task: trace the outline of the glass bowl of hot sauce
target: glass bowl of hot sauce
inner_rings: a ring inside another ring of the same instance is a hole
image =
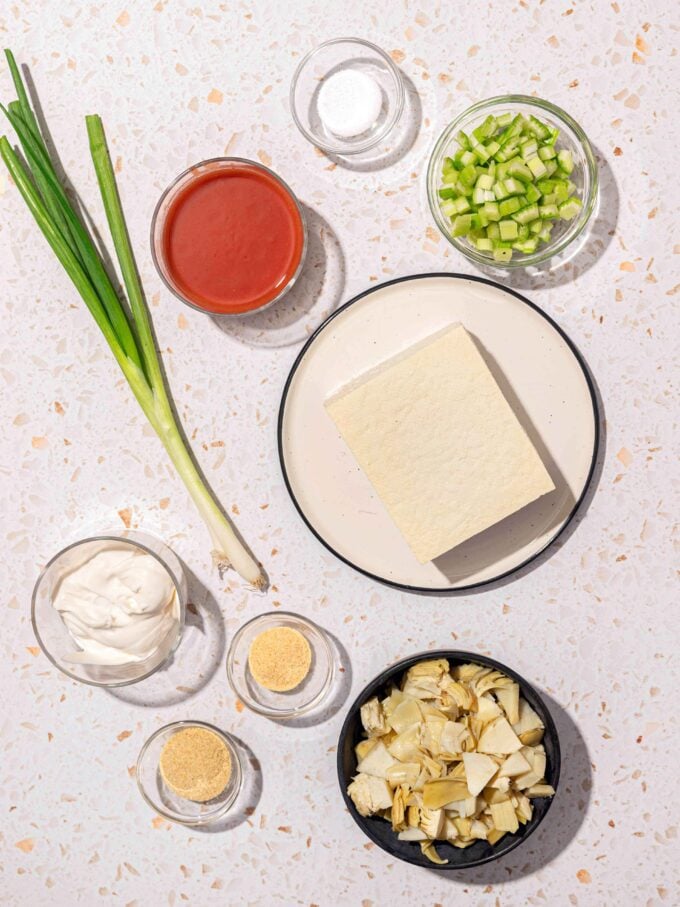
[[[290,187],[268,167],[247,159],[224,157],[203,161],[185,170],[163,192],[154,212],[151,228],[151,245],[153,260],[164,283],[175,296],[188,305],[203,312],[222,315],[240,315],[274,305],[292,288],[301,273],[307,246],[307,231],[301,207]]]

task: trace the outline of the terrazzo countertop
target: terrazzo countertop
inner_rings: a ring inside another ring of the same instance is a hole
[[[211,567],[207,535],[87,312],[41,238],[4,170],[0,174],[0,374],[2,509],[0,875],[3,903],[14,905],[358,905],[671,905],[680,903],[677,775],[679,662],[672,551],[675,462],[672,382],[679,244],[674,179],[677,131],[677,5],[669,0],[452,4],[355,2],[87,3],[9,2],[0,11],[1,38],[29,68],[64,166],[99,226],[105,225],[87,149],[83,115],[97,111],[104,117],[132,237],[177,407],[204,471],[273,578],[268,595],[249,593],[233,574],[220,579]],[[454,115],[476,100],[509,91],[538,94],[566,108],[581,123],[597,150],[602,187],[600,209],[585,245],[570,262],[518,285],[570,334],[589,364],[603,399],[606,427],[593,494],[576,530],[537,568],[497,588],[457,598],[422,598],[381,587],[338,562],[305,530],[284,488],[276,455],[276,415],[284,380],[305,336],[332,308],[373,283],[415,271],[475,271],[435,231],[425,200],[424,169],[434,138]],[[385,665],[412,652],[455,644],[505,661],[547,693],[563,742],[563,775],[557,799],[542,829],[508,858],[486,867],[445,876],[396,862],[365,839],[343,807],[335,775],[335,748],[347,701]],[[304,278],[284,308],[248,322],[218,323],[183,306],[163,288],[150,259],[149,221],[161,189],[189,163],[227,153],[262,160],[289,181],[307,208],[312,248]],[[163,536],[189,567],[193,614],[172,668],[148,684],[109,693],[73,683],[49,665],[31,632],[29,596],[40,568],[60,546],[91,532],[126,524]],[[350,169],[315,152],[294,128],[288,109],[288,84],[300,56],[326,38],[359,33],[389,50],[407,79],[408,103],[401,151],[382,169]],[[242,708],[225,681],[225,645],[242,622],[275,606],[309,615],[338,639],[344,671],[333,715],[321,724],[281,727]],[[150,811],[137,792],[132,768],[145,737],[164,723],[187,716],[210,721],[234,733],[250,751],[248,796],[221,832],[208,833],[170,825]],[[0,98],[12,98],[9,74],[2,63]]]

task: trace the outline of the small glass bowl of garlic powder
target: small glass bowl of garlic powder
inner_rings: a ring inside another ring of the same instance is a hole
[[[227,655],[227,673],[229,682],[237,697],[251,710],[275,719],[292,719],[309,712],[319,706],[330,691],[335,671],[333,649],[326,633],[310,620],[289,612],[276,611],[258,616],[241,627],[234,636]]]
[[[49,561],[35,584],[32,602],[32,624],[36,638],[45,654],[54,665],[72,679],[97,686],[113,687],[136,683],[152,675],[167,663],[180,641],[185,621],[186,601],[186,582],[180,561],[167,545],[149,534],[134,530],[114,532],[80,540],[62,550]]]
[[[366,151],[386,139],[398,121],[404,108],[405,96],[404,84],[398,69],[388,54],[372,43],[356,38],[337,38],[321,44],[305,56],[295,71],[290,88],[290,108],[295,123],[302,134],[314,145],[332,154],[351,155]]]
[[[238,797],[243,781],[243,770],[239,744],[228,734],[207,722],[183,720],[171,723],[155,731],[144,744],[139,754],[136,766],[136,779],[141,796],[153,810],[170,821],[189,826],[203,826],[214,823],[227,813]]]

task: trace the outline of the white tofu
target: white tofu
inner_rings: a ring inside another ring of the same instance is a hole
[[[463,326],[457,323],[363,375],[326,401],[325,408],[419,562],[423,564],[441,555],[554,489],[553,483],[538,454],[498,386],[475,343]]]

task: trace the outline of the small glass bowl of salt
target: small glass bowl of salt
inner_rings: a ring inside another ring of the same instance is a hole
[[[358,38],[336,38],[321,44],[305,56],[298,66],[292,80],[290,92],[291,113],[298,128],[310,143],[331,154],[350,155],[368,150],[384,140],[398,122],[404,106],[405,90],[399,71],[387,53],[372,43]]]

